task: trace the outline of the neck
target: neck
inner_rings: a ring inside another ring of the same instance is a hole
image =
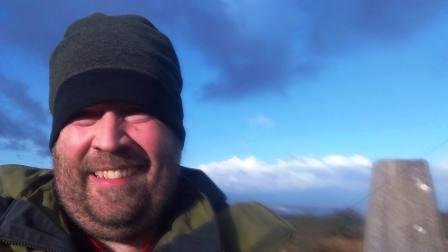
[[[146,236],[144,237],[138,238],[128,241],[119,241],[101,240],[103,239],[97,240],[90,238],[90,242],[91,246],[96,247],[96,251],[113,252],[119,251],[128,252],[151,252],[155,246],[158,240],[157,236]]]
[[[125,243],[119,242],[105,241],[101,241],[102,245],[106,248],[105,251],[110,251],[135,252],[140,252],[144,251],[144,250],[148,244],[148,242],[149,241],[132,243],[133,242]]]

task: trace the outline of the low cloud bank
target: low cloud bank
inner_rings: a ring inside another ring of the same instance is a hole
[[[199,165],[199,169],[203,171],[207,174],[226,192],[231,193],[254,192],[276,192],[328,188],[355,189],[360,186],[364,187],[370,180],[370,172],[371,162],[368,158],[358,155],[349,156],[335,155],[330,155],[320,158],[304,157],[287,160],[278,160],[272,163],[262,161],[253,156],[245,158],[241,158],[234,156],[227,160],[213,162]]]

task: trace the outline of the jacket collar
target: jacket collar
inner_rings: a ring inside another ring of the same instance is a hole
[[[0,243],[5,243],[15,245],[20,245],[36,249],[41,249],[57,251],[74,251],[74,247],[69,236],[63,229],[51,220],[39,207],[28,201],[14,199],[7,197],[0,197]]]

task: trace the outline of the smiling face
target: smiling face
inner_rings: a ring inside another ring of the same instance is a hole
[[[57,192],[63,206],[70,217],[86,232],[98,239],[114,241],[125,241],[138,237],[142,232],[149,233],[156,232],[161,218],[175,190],[180,169],[179,165],[181,152],[177,138],[162,122],[153,117],[139,111],[137,107],[119,103],[99,104],[85,109],[75,116],[61,131],[53,151],[53,159]]]

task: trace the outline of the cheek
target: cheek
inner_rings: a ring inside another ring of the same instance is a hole
[[[145,152],[151,156],[157,153],[162,145],[163,138],[160,134],[160,130],[157,128],[148,128],[136,126],[137,127],[133,127],[133,129],[128,132],[128,134],[141,148],[145,150]]]
[[[172,132],[164,125],[160,122],[152,122],[145,125],[140,125],[133,127],[128,131],[128,135],[153,159],[158,159],[163,158],[166,154],[173,153],[174,149],[176,145],[175,142],[176,140]]]
[[[68,126],[60,132],[58,139],[56,142],[56,147],[61,155],[63,155],[65,160],[72,161],[80,161],[83,156],[88,152],[91,140],[91,136],[86,132],[82,132],[84,131]]]

